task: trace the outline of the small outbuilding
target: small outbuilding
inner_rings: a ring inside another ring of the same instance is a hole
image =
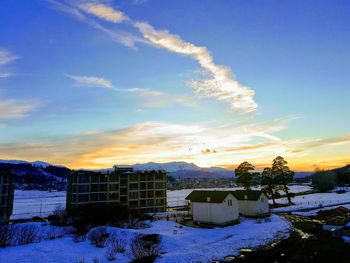
[[[238,222],[239,220],[239,212],[238,201],[234,195],[229,191],[220,191],[198,190],[193,190],[186,198],[190,203],[190,211],[193,217],[193,221],[195,222],[218,225],[226,225]]]
[[[269,207],[268,198],[262,191],[256,190],[235,190],[237,191],[232,191],[232,193],[236,198],[238,200],[239,206],[239,214],[243,216],[250,217],[264,217],[269,215],[270,213]]]

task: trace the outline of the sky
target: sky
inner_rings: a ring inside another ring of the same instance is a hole
[[[326,169],[343,166],[350,163],[350,1],[256,0],[212,1],[208,0],[176,1],[131,0],[127,1],[47,0],[1,0],[0,8],[0,159],[40,160],[73,168],[103,168],[118,164],[153,162],[186,161],[205,167],[217,166],[233,168],[245,160],[259,168],[268,167],[276,156],[281,155],[287,160],[291,169],[297,171],[312,171],[317,168]]]

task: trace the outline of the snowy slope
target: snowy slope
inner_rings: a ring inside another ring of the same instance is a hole
[[[176,263],[199,262],[212,262],[213,259],[222,259],[226,256],[231,255],[238,255],[241,248],[257,248],[268,244],[278,239],[288,238],[291,228],[289,223],[276,215],[272,215],[269,221],[259,222],[253,219],[248,220],[244,219],[237,225],[220,228],[209,229],[201,228],[195,228],[184,226],[180,229],[175,222],[157,221],[151,223],[149,228],[135,230],[135,229],[108,228],[109,232],[116,234],[116,236],[123,239],[126,244],[126,251],[123,253],[118,253],[116,262],[122,263],[130,262],[132,258],[129,245],[131,240],[138,234],[159,234],[161,238],[161,257],[156,260],[156,262]],[[86,262],[92,262],[93,258],[97,257],[101,263],[108,262],[105,256],[107,248],[97,248],[91,245],[89,241],[85,241],[80,243],[74,243],[71,237],[67,236],[59,239],[43,241],[39,243],[13,247],[9,247],[0,249],[0,262],[15,263],[19,262],[24,263],[35,263],[39,262],[54,263],[58,262],[67,263],[77,262],[78,259],[84,258]]]
[[[29,161],[19,160],[0,160],[0,163],[15,164],[30,164],[35,167],[40,167],[45,168],[49,166],[63,167],[64,166],[55,165],[45,162],[41,161],[27,162]]]

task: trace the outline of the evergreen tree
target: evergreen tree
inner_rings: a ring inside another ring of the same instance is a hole
[[[267,194],[272,200],[274,205],[275,203],[276,205],[275,198],[275,194],[278,187],[277,184],[276,180],[273,175],[272,173],[272,169],[270,168],[264,168],[264,169],[261,175],[261,182],[262,190],[267,193]]]
[[[273,160],[272,168],[271,173],[272,171],[272,175],[275,179],[277,185],[281,185],[283,189],[286,194],[288,201],[289,204],[292,204],[291,197],[289,192],[288,185],[289,183],[293,182],[294,174],[294,172],[290,170],[288,166],[287,165],[287,161],[285,161],[283,157],[279,156]]]
[[[246,161],[242,163],[235,169],[235,176],[238,177],[236,181],[236,182],[238,186],[242,186],[244,189],[249,190],[251,189],[251,187],[257,184],[256,179],[256,177],[257,173],[252,172],[255,168],[253,165]]]

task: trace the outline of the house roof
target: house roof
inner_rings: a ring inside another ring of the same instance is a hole
[[[244,200],[257,201],[263,192],[258,190],[235,190],[237,191],[232,191],[232,194],[239,200]]]
[[[196,202],[213,203],[222,203],[227,196],[228,194],[232,194],[232,192],[230,191],[225,191],[207,190],[194,190],[184,199],[189,200],[192,202]],[[208,196],[210,199],[210,201],[208,201]]]

